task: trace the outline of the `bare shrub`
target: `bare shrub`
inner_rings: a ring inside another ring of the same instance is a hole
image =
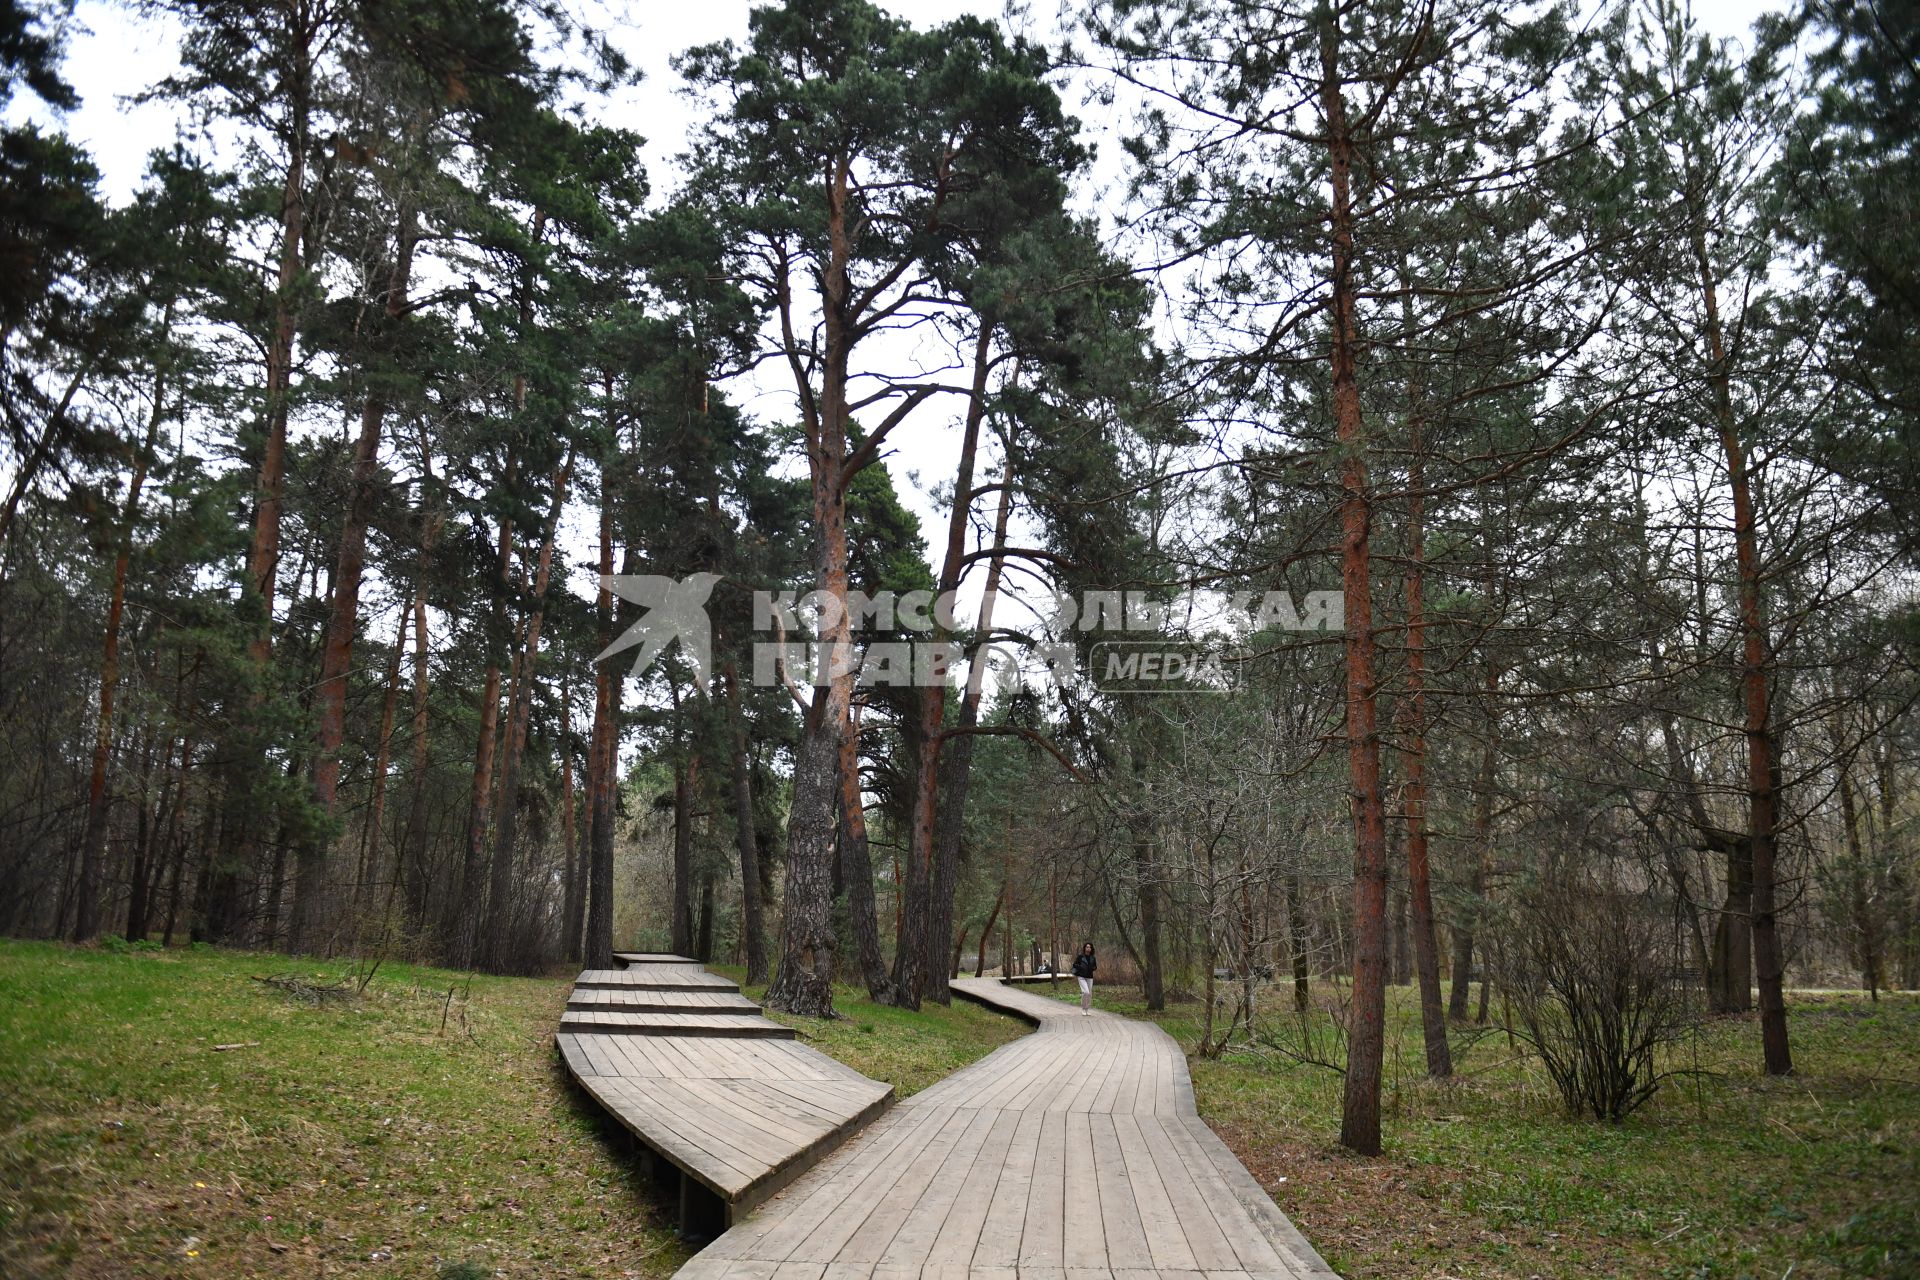
[[[1510,1004],[1515,1033],[1534,1047],[1570,1114],[1590,1113],[1594,1118],[1618,1123],[1654,1096],[1669,1073],[1660,1067],[1660,1050],[1686,1033],[1694,1016],[1676,971],[1670,912],[1649,893],[1622,891],[1577,874],[1551,874],[1523,884],[1505,901],[1491,956],[1493,975]]]

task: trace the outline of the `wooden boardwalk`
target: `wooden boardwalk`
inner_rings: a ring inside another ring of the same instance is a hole
[[[1154,1277],[1223,1280],[1336,1276],[1196,1113],[1185,1058],[1178,1045],[1159,1028],[1003,986],[996,980],[958,980],[954,992],[1035,1022],[1041,1029],[897,1105],[841,1149],[709,1246],[677,1273],[688,1280],[747,1277],[811,1280],[980,1277],[984,1280],[1149,1280]]]
[[[677,1180],[683,1232],[704,1237],[717,1234],[857,1131],[890,1103],[893,1090],[794,1040],[792,1029],[764,1017],[733,983],[681,958],[634,955],[625,969],[584,971],[570,994],[556,1040],[568,1070],[583,1088],[665,1166],[654,1170]]]

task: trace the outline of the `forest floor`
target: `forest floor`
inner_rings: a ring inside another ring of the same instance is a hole
[[[1537,1061],[1512,1052],[1499,1028],[1457,1028],[1452,1038],[1458,1075],[1450,1083],[1426,1080],[1417,998],[1409,988],[1390,988],[1383,1157],[1350,1157],[1337,1146],[1342,1076],[1275,1049],[1196,1058],[1203,1004],[1193,1000],[1147,1016],[1137,990],[1102,988],[1099,1007],[1158,1022],[1188,1050],[1199,1111],[1341,1275],[1358,1278],[1727,1278],[1920,1277],[1920,996],[1802,995],[1788,998],[1796,1075],[1772,1080],[1761,1074],[1758,1022],[1741,1016],[1708,1020],[1667,1067],[1687,1070],[1621,1126],[1569,1119]],[[1267,989],[1278,1007],[1261,1009],[1262,1024],[1278,1031],[1292,1021],[1290,987]]]
[[[74,947],[0,940],[0,1274],[9,1280],[359,1276],[475,1280],[485,1277],[651,1277],[669,1275],[689,1254],[671,1230],[676,1217],[641,1180],[626,1137],[564,1077],[552,1039],[571,984],[568,978],[498,979],[385,963],[359,993],[353,965],[204,948]],[[916,1015],[877,1007],[848,991],[843,1022],[807,1027],[809,1042],[912,1093],[1027,1029],[970,1005]],[[297,990],[254,979],[297,980]]]
[[[664,1208],[656,1206],[596,1108],[565,1080],[552,1040],[570,984],[556,979],[496,979],[388,964],[357,994],[351,965],[211,949],[82,948],[0,941],[0,1275],[11,1277],[303,1277],[350,1275],[436,1278],[663,1275],[685,1258]],[[267,985],[255,977],[298,980],[304,991]]]
[[[685,1260],[667,1210],[641,1182],[624,1138],[563,1076],[551,1040],[569,985],[565,978],[499,979],[383,964],[359,994],[353,966],[209,949],[82,948],[0,941],[0,1276],[42,1277],[659,1277]],[[1421,1078],[1417,1009],[1393,990],[1385,1157],[1349,1158],[1336,1147],[1339,1075],[1271,1052],[1192,1061],[1199,1109],[1328,1259],[1348,1277],[1893,1277],[1920,1273],[1920,998],[1801,995],[1791,1005],[1797,1076],[1769,1081],[1758,1073],[1757,1027],[1741,1018],[1708,1023],[1682,1065],[1697,1068],[1621,1127],[1566,1120],[1547,1081],[1494,1030],[1461,1054],[1459,1079],[1438,1085]],[[813,1045],[910,1094],[1027,1031],[1024,1025],[963,1003],[905,1014],[843,989],[839,1023],[795,1022]],[[1156,1020],[1191,1050],[1198,1040],[1198,1003],[1178,1003]],[[1141,1016],[1136,992],[1102,988],[1101,1007]],[[294,979],[298,990],[253,979]]]

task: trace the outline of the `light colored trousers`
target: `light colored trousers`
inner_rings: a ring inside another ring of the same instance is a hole
[[[1092,977],[1081,977],[1077,979],[1080,987],[1083,1011],[1090,1010],[1092,1002],[1093,981]]]

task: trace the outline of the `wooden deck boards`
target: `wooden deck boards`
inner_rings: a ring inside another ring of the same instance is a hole
[[[1158,1027],[1099,1013],[1083,1017],[1077,1007],[989,980],[960,980],[955,992],[1036,1022],[1042,1028],[899,1104],[700,1253],[677,1274],[690,1280],[765,1276],[780,1280],[890,1279],[1087,1280],[1327,1278],[1335,1275],[1195,1112],[1184,1054]]]
[[[792,1029],[766,1018],[731,982],[679,958],[630,953],[634,958],[626,969],[584,971],[575,985],[556,1039],[566,1067],[583,1089],[644,1144],[719,1204],[722,1224],[734,1221],[880,1113],[892,1099],[892,1087],[868,1079],[793,1039]]]
[[[569,996],[568,1009],[595,1009],[634,1012],[738,1012],[758,1013],[759,1007],[739,993],[716,990],[684,991],[626,988],[578,988]]]
[[[794,1029],[756,1014],[665,1012],[636,1012],[602,1009],[570,1009],[563,1016],[559,1029],[566,1032],[681,1037],[743,1037],[781,1039],[795,1039]]]
[[[703,991],[738,992],[738,985],[727,979],[692,964],[641,963],[620,969],[585,969],[575,980],[575,989],[642,989],[652,991]]]

